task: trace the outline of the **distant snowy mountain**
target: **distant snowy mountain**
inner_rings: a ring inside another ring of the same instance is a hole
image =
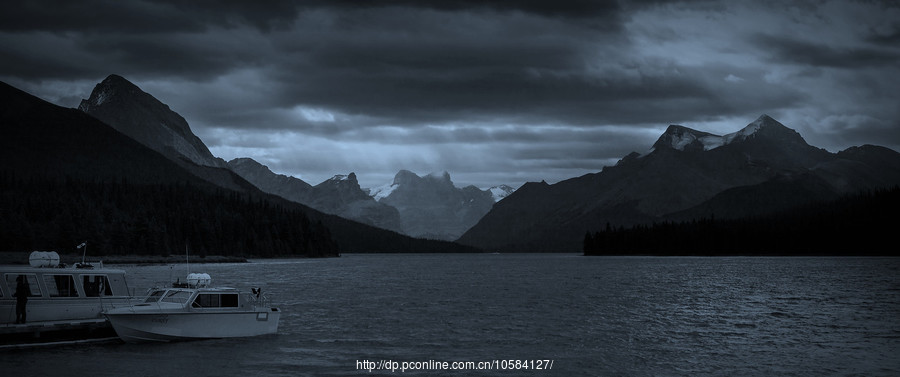
[[[390,195],[394,190],[398,188],[400,184],[395,181],[396,180],[384,185],[368,189],[368,194],[376,200],[380,200]],[[493,186],[486,190],[483,190],[491,193],[494,202],[497,202],[513,193],[516,189],[508,185],[502,184],[503,185]]]
[[[454,185],[448,173],[426,175],[421,177],[407,170],[400,170],[391,183],[369,190],[369,195],[380,203],[389,205],[397,209],[400,214],[402,232],[411,236],[435,239],[450,240],[457,238],[489,211],[495,200],[491,191],[479,189],[473,186],[458,188]]]
[[[456,239],[488,212],[495,202],[510,194],[514,189],[505,185],[497,186],[487,190],[481,190],[473,186],[458,188],[453,184],[448,173],[432,174],[421,177],[407,170],[401,170],[390,183],[366,190],[360,188],[356,174],[336,175],[313,187],[300,179],[274,173],[267,167],[249,158],[240,158],[227,162],[231,169],[264,191],[304,204],[321,211],[411,236],[441,240]]]
[[[388,205],[379,203],[369,196],[360,188],[355,174],[343,175],[338,175],[315,186],[312,186],[297,178],[274,173],[267,167],[249,158],[240,158],[229,161],[228,165],[232,170],[264,191],[306,205],[323,212],[339,216],[381,228],[399,232],[401,230],[399,214],[396,209]]]
[[[313,187],[313,191],[310,197],[310,206],[321,210],[327,213],[331,213],[385,229],[402,232],[400,213],[396,209],[371,198],[360,186],[354,172],[347,175],[337,175]]]
[[[873,188],[882,188],[900,184],[900,153],[882,147],[868,146],[853,147],[836,154],[808,145],[800,134],[765,114],[738,131],[725,135],[716,135],[672,124],[653,145],[650,152],[643,155],[633,152],[624,157],[614,166],[605,167],[599,172],[552,184],[528,182],[499,203],[460,238],[458,242],[482,248],[515,251],[579,251],[585,232],[602,230],[607,226],[626,226],[671,220],[688,220],[709,217],[720,219],[762,215],[812,201],[830,200],[840,195]]]
[[[488,189],[492,196],[495,202],[498,202],[511,194],[515,191],[515,188],[504,184],[505,185],[494,186]]]
[[[384,185],[373,188],[368,189],[368,195],[372,197],[377,201],[379,201],[384,198],[390,195],[395,189],[399,187],[400,184],[392,182]]]
[[[772,118],[764,114],[754,121],[739,131],[721,136],[695,130],[678,125],[670,125],[666,131],[657,141],[653,146],[653,150],[664,147],[682,151],[688,149],[712,150],[735,142],[739,142],[755,136],[759,131],[764,129],[768,130],[780,128],[783,130],[775,132],[784,132],[789,135],[792,131],[795,137],[802,139],[795,131],[788,129]]]

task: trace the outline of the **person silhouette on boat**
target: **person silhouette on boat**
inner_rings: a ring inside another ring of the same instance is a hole
[[[30,292],[30,287],[24,275],[19,275],[16,279],[17,284],[14,296],[16,297],[16,324],[22,324],[26,323],[26,306]]]

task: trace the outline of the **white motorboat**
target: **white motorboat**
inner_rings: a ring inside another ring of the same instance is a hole
[[[130,305],[137,302],[127,284],[124,270],[104,268],[101,261],[98,265],[83,262],[70,266],[60,265],[57,252],[34,251],[29,258],[31,266],[21,265],[0,265],[0,349],[62,344],[74,342],[90,342],[115,340],[116,334],[102,313],[111,308]],[[27,296],[27,301],[19,303],[18,296]]]
[[[276,333],[281,313],[279,309],[268,305],[267,300],[256,287],[249,292],[242,292],[233,288],[215,288],[209,287],[210,278],[208,274],[188,274],[187,284],[175,284],[170,288],[153,288],[142,303],[109,310],[104,313],[121,339],[129,343],[173,341],[255,336]]]

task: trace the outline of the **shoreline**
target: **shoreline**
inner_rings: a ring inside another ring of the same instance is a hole
[[[179,264],[185,263],[185,255],[179,255],[159,256],[147,255],[111,255],[102,257],[94,256],[87,256],[84,262],[94,264],[102,262],[105,265],[129,264],[140,265],[156,265]],[[212,255],[214,256],[204,256],[190,257],[190,263],[249,263],[248,259],[244,257]],[[29,265],[29,257],[32,252],[0,252],[0,265]],[[73,265],[82,261],[82,255],[78,254],[66,254],[60,253],[60,264]]]

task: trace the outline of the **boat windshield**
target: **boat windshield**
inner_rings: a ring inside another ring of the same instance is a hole
[[[149,294],[147,298],[144,301],[144,303],[148,303],[157,302],[163,294],[166,291],[160,290],[156,290]]]
[[[191,296],[193,292],[189,291],[169,291],[161,300],[161,302],[166,302],[183,304],[187,302],[187,301]]]

